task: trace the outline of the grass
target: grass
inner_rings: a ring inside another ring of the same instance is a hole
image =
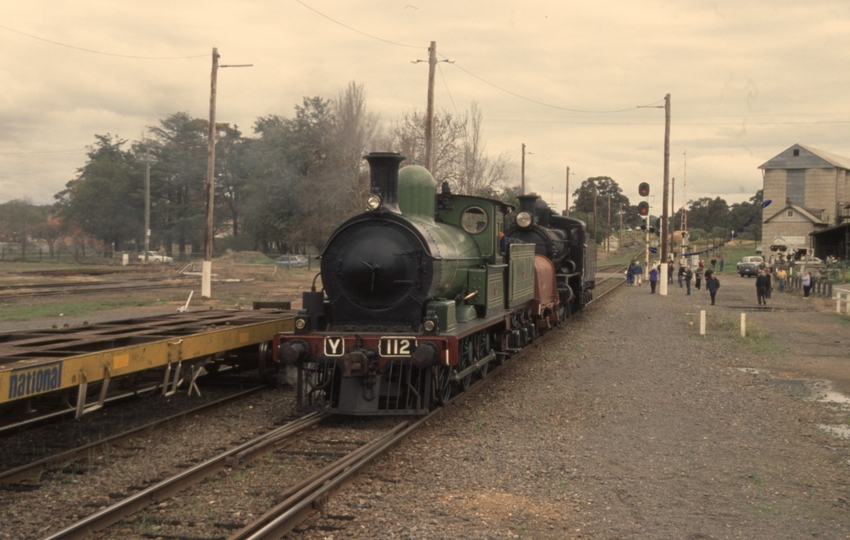
[[[749,320],[746,322],[746,336],[742,337],[740,333],[740,320],[719,316],[712,316],[707,318],[706,323],[706,332],[717,332],[723,335],[728,335],[729,338],[755,352],[768,352],[776,349],[771,335],[762,327]],[[698,334],[699,328],[698,323],[694,323],[693,328]]]
[[[479,410],[477,414],[477,420],[476,424],[474,428],[474,431],[481,431],[484,427],[485,425],[484,414],[482,410]]]
[[[156,299],[130,299],[124,298],[107,300],[96,302],[83,300],[78,302],[65,302],[46,304],[0,304],[0,322],[25,321],[39,317],[60,316],[70,316],[83,315],[100,311],[119,308],[151,306],[165,303]]]

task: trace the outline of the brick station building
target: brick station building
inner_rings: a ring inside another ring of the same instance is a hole
[[[764,209],[762,217],[762,244],[766,250],[770,245],[784,245],[797,248],[798,255],[815,254],[815,242],[813,236],[822,231],[850,223],[850,159],[802,145],[795,144],[759,167],[762,171],[764,200],[773,200],[772,204]]]

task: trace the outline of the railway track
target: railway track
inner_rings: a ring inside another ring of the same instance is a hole
[[[453,397],[446,405],[415,421],[405,421],[397,424],[313,474],[293,483],[282,491],[278,490],[275,499],[281,502],[261,516],[231,535],[231,539],[245,539],[278,538],[295,529],[337,492],[351,482],[362,469],[413,432],[450,410],[457,402],[469,399],[481,390],[494,375],[511,366],[529,350],[559,335],[556,329],[540,337],[526,349],[490,371],[489,376],[474,383],[468,390]],[[226,469],[238,470],[257,457],[267,455],[275,448],[286,445],[323,422],[329,416],[313,413],[228,450],[170,478],[161,481],[105,508],[51,535],[48,539],[81,538],[106,528],[154,503],[158,503],[189,487]],[[610,285],[601,288],[593,302],[597,301],[622,284],[624,280],[609,280]],[[201,500],[207,500],[209,496],[194,494]]]
[[[184,411],[156,420],[112,436],[105,437],[93,442],[55,454],[51,455],[6,471],[0,472],[0,485],[8,485],[17,483],[40,476],[44,472],[51,469],[60,469],[82,459],[90,459],[94,453],[101,453],[112,447],[132,439],[140,434],[147,434],[173,425],[180,420],[199,414],[212,411],[226,404],[253,394],[265,388],[265,386],[257,386]],[[3,431],[11,431],[11,426]]]
[[[152,503],[161,501],[186,488],[202,481],[227,467],[238,466],[267,452],[276,445],[281,445],[326,419],[327,415],[311,413],[279,428],[268,432],[220,454],[180,473],[157,483],[109,506],[49,536],[47,540],[69,539],[87,537],[94,531],[99,531],[137,512]]]
[[[382,437],[350,454],[286,491],[284,501],[256,520],[228,538],[228,540],[254,540],[277,539],[293,530],[318,508],[322,506],[323,501],[352,481],[356,474],[380,455],[421,427],[441,415],[458,401],[468,399],[481,390],[490,378],[515,363],[510,360],[490,371],[487,377],[479,380],[466,391],[452,398],[447,404],[412,424],[402,423]],[[530,349],[536,347],[557,335],[556,330],[539,337],[533,344],[511,359],[519,359]],[[610,280],[603,290],[591,303],[596,302],[623,284],[625,280]]]
[[[0,299],[11,298],[21,298],[53,295],[95,293],[129,291],[183,287],[197,282],[193,278],[168,277],[164,278],[152,278],[133,280],[123,282],[91,283],[65,283],[26,285],[12,285],[0,286]]]

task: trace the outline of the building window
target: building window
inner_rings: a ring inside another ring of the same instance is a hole
[[[799,157],[799,149],[794,149],[793,152],[793,156],[795,157]]]
[[[790,211],[787,211],[787,217],[792,217],[794,216],[794,212],[792,210],[788,210]]]

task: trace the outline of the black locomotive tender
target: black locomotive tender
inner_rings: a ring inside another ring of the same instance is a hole
[[[371,153],[365,157],[371,168],[371,194],[367,201],[367,211],[344,222],[331,236],[320,257],[323,291],[303,292],[303,308],[296,316],[294,333],[280,333],[274,338],[275,358],[279,365],[297,367],[297,399],[301,409],[355,415],[401,415],[424,414],[449,400],[453,392],[467,390],[473,376],[486,376],[490,363],[499,364],[588,303],[592,297],[596,262],[595,241],[588,237],[584,222],[555,215],[537,195],[520,196],[520,211],[511,220],[513,206],[489,198],[451,194],[445,182],[437,194],[434,178],[421,166],[398,167],[405,158],[395,153]]]

